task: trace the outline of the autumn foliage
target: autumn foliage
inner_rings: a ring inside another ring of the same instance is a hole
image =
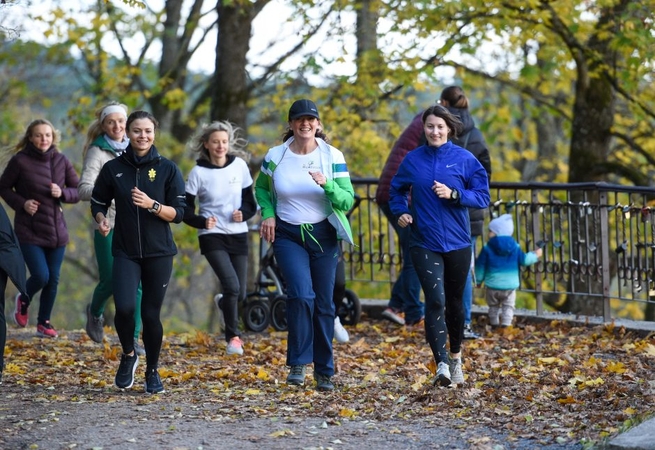
[[[285,385],[286,333],[274,332],[244,335],[245,353],[242,357],[226,356],[223,337],[202,332],[165,336],[159,368],[167,393],[157,396],[142,394],[143,364],[138,368],[135,385],[128,394],[112,387],[120,352],[116,333],[108,328],[104,346],[93,343],[82,330],[62,331],[56,340],[36,338],[27,330],[9,329],[4,382],[0,389],[3,400],[0,413],[45,404],[59,411],[74,411],[77,403],[147,405],[169,402],[203,410],[196,418],[205,420],[226,415],[243,420],[267,417],[324,417],[333,425],[360,420],[411,422],[468,429],[470,445],[533,439],[536,444],[598,443],[652,414],[655,397],[655,337],[642,337],[612,326],[585,327],[563,322],[524,323],[501,331],[486,330],[483,340],[465,341],[464,358],[465,385],[454,388],[432,387],[434,363],[422,329],[398,328],[385,322],[365,321],[350,329],[351,343],[334,345],[337,373],[334,379],[337,389],[332,393],[320,393],[313,388],[311,369],[303,389]],[[19,421],[3,426],[4,440],[17,433],[26,423]],[[269,438],[283,438],[287,431],[271,428]]]

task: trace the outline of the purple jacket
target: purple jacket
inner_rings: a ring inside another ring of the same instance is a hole
[[[77,188],[79,180],[78,176],[69,160],[53,146],[44,153],[29,144],[25,148],[14,155],[0,178],[0,195],[9,206],[15,210],[14,228],[20,244],[32,244],[47,248],[55,248],[64,246],[70,241],[61,203],[77,203],[79,199]],[[25,202],[31,198],[41,203],[33,217],[23,209]],[[62,190],[62,196],[57,199],[51,196],[51,183],[56,183]]]
[[[400,165],[408,153],[421,145],[424,140],[424,135],[422,119],[423,111],[415,116],[410,124],[401,134],[393,146],[381,173],[378,186],[376,193],[376,202],[379,204],[385,204],[389,202],[389,194],[391,181],[397,172]]]

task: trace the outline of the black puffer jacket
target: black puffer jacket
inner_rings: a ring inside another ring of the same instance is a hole
[[[460,118],[464,126],[460,136],[451,141],[461,147],[465,148],[474,155],[487,171],[489,181],[492,173],[490,155],[485,141],[480,130],[476,128],[473,120],[468,109],[446,107],[450,112]],[[469,217],[472,236],[479,236],[483,234],[485,216],[487,209],[469,208]]]

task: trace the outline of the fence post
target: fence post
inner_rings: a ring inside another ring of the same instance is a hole
[[[599,208],[601,235],[601,253],[602,275],[603,315],[604,322],[611,322],[610,294],[611,283],[610,266],[610,242],[608,212],[608,196],[606,191],[599,192]]]
[[[531,192],[532,229],[533,237],[532,243],[534,247],[541,239],[540,216],[543,213],[540,210],[541,206],[539,206],[539,191],[534,188]],[[544,311],[543,302],[543,294],[542,289],[543,273],[539,270],[535,270],[535,286],[536,308],[536,314],[538,317],[543,315]]]

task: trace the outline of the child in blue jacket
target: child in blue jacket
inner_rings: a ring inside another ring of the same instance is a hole
[[[513,237],[514,228],[513,219],[510,214],[504,214],[492,220],[489,225],[489,239],[482,249],[475,262],[475,276],[478,287],[484,283],[486,287],[486,300],[489,308],[488,313],[490,323],[492,327],[512,325],[515,307],[516,291],[520,284],[520,266],[528,266],[536,263],[542,255],[542,249],[539,248],[525,254]]]

